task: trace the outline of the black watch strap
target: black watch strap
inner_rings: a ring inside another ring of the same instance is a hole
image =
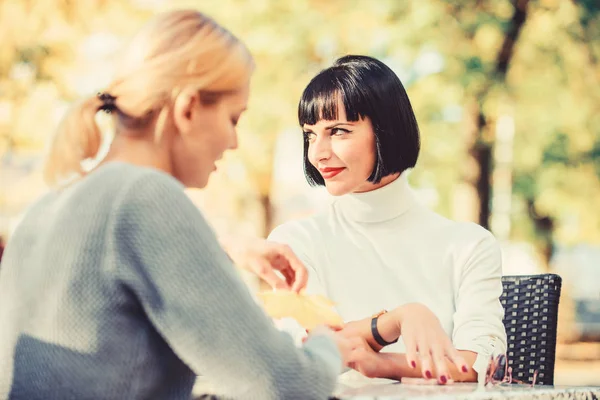
[[[380,335],[378,330],[377,327],[377,321],[379,317],[380,316],[376,316],[372,318],[371,323],[371,332],[373,336],[373,337],[378,344],[383,347],[390,345],[397,342],[398,338],[397,337],[394,341],[388,342]]]

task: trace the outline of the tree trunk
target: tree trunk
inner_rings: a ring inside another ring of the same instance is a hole
[[[481,112],[478,102],[474,102],[468,113],[465,129],[465,135],[463,139],[467,145],[467,158],[462,168],[459,187],[459,196],[456,200],[455,211],[455,218],[479,223],[479,224],[489,230],[491,189],[492,157],[492,146],[483,140],[487,124],[485,117]]]
[[[551,216],[545,215],[541,215],[536,208],[534,199],[527,199],[528,213],[534,224],[535,229],[540,242],[538,246],[544,259],[546,269],[549,270],[550,262],[554,253],[555,248],[554,241],[554,235],[555,225],[554,220]]]
[[[514,12],[505,34],[504,40],[497,56],[494,72],[495,76],[489,78],[488,83],[475,97],[475,104],[467,118],[470,120],[466,133],[467,152],[468,156],[462,172],[461,181],[462,190],[477,197],[477,201],[465,201],[460,207],[470,208],[467,212],[471,217],[467,219],[477,222],[486,229],[490,228],[491,205],[491,179],[493,167],[492,161],[494,142],[494,133],[487,124],[491,117],[486,116],[483,108],[487,95],[495,83],[505,84],[507,72],[514,53],[515,46],[522,28],[526,21],[529,0],[513,0]]]
[[[259,199],[263,210],[263,230],[262,228],[263,237],[267,237],[273,228],[273,208],[271,200],[270,195],[262,194]]]
[[[490,179],[492,172],[492,145],[482,142],[480,142],[472,151],[474,152],[473,157],[476,159],[479,166],[479,175],[476,184],[477,191],[479,202],[479,210],[478,223],[484,228],[489,229],[490,225],[491,205],[491,183]]]

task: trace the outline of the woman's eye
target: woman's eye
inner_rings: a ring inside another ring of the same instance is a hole
[[[304,131],[303,134],[305,139],[309,141],[311,141],[313,140],[315,136],[314,132],[310,132]]]
[[[334,128],[331,130],[331,134],[339,136],[344,135],[348,133],[350,133],[350,131],[346,129],[340,128]]]

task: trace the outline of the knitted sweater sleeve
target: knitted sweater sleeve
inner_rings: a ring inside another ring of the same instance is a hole
[[[313,336],[301,348],[297,348],[288,334],[278,331],[254,300],[225,253],[219,245],[212,230],[200,212],[188,198],[179,183],[167,175],[148,173],[133,181],[119,202],[115,214],[114,232],[118,255],[118,280],[135,294],[152,324],[173,350],[191,369],[209,379],[227,395],[240,398],[283,399],[289,398],[322,399],[332,393],[341,367],[340,355],[333,341],[325,336]]]

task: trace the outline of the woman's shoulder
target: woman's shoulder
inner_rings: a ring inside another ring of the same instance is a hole
[[[141,186],[138,189],[144,190],[145,187],[151,188],[154,186],[162,186],[174,188],[183,189],[183,185],[172,176],[164,172],[154,168],[140,166],[122,162],[111,162],[99,167],[93,172],[89,174],[88,179],[89,183],[96,184],[103,182],[116,182],[120,188],[124,189],[130,186]]]
[[[133,165],[121,162],[112,162],[100,166],[83,177],[49,189],[27,207],[22,216],[44,213],[51,208],[55,213],[62,209],[67,209],[76,205],[92,206],[98,211],[102,206],[110,208],[120,201],[135,199],[145,192],[158,190],[174,192],[170,189],[178,188],[183,194],[182,185],[171,176],[158,170]]]
[[[316,238],[316,235],[323,231],[324,225],[324,216],[321,212],[313,215],[288,221],[281,224],[274,228],[268,236],[268,240],[289,244],[295,242],[299,242],[308,243]]]
[[[462,240],[469,242],[476,242],[488,240],[495,240],[495,238],[491,232],[487,229],[480,225],[474,222],[458,221],[451,221],[448,227],[448,234],[455,236],[457,239]]]
[[[489,230],[474,222],[463,221],[459,221],[447,218],[430,210],[426,211],[427,224],[432,227],[431,238],[436,237],[443,241],[459,247],[467,246],[469,247],[478,245],[482,243],[490,245],[496,243],[495,237]]]
[[[75,189],[80,194],[85,193],[96,194],[97,200],[90,200],[99,207],[107,209],[110,214],[123,221],[136,220],[140,218],[170,218],[175,213],[184,214],[191,217],[201,213],[186,194],[184,185],[169,174],[157,169],[119,162],[111,162],[99,167],[81,181],[81,186]]]
[[[487,229],[478,224],[473,222],[452,221],[445,234],[457,259],[467,264],[473,261],[480,264],[483,260],[487,260],[493,264],[502,259],[500,244],[492,233]]]
[[[78,191],[101,193],[112,196],[114,205],[133,203],[146,203],[150,201],[155,204],[166,203],[178,197],[182,198],[186,197],[183,184],[167,173],[154,168],[139,166],[122,162],[111,162],[97,168],[82,180]]]

